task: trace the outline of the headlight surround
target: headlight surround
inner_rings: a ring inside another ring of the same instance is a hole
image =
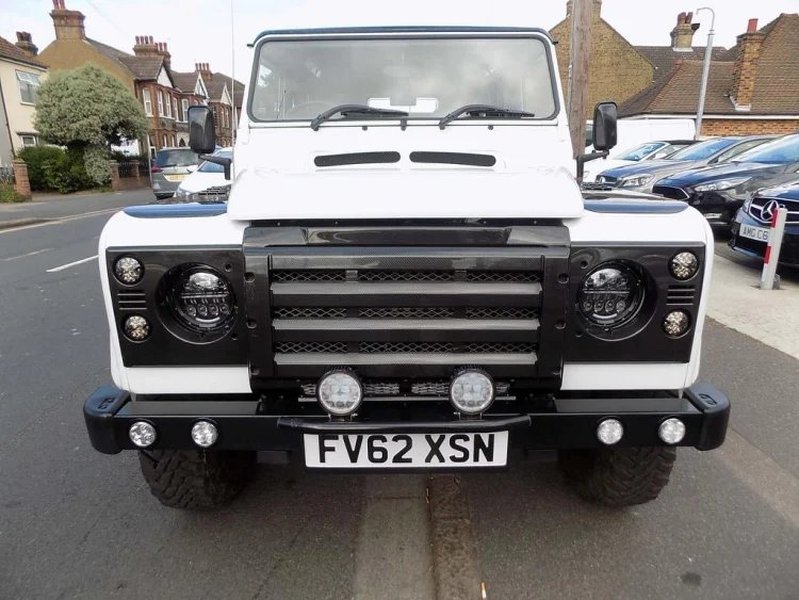
[[[610,329],[624,325],[634,318],[642,306],[645,293],[645,283],[643,278],[631,265],[616,261],[601,264],[586,275],[582,281],[577,300],[577,307],[580,313],[589,323]]]
[[[721,191],[735,188],[750,180],[752,177],[734,177],[703,184],[697,185],[693,187],[694,191],[699,192]]]
[[[618,179],[618,187],[623,188],[641,187],[647,184],[653,180],[654,175],[646,173],[644,174],[634,175]]]
[[[184,328],[205,338],[209,336],[215,338],[220,337],[229,329],[235,317],[236,305],[236,298],[231,284],[222,274],[212,267],[204,264],[184,264],[170,271],[165,277],[163,299],[172,317]]]

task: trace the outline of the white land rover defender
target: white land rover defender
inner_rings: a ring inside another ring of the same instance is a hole
[[[258,451],[294,451],[308,468],[335,470],[479,469],[507,467],[515,449],[557,450],[566,478],[587,499],[617,507],[653,500],[667,482],[678,445],[713,450],[725,440],[729,401],[711,385],[697,383],[701,338],[713,254],[712,233],[704,217],[684,203],[580,190],[573,175],[572,151],[551,38],[541,29],[407,27],[268,31],[257,37],[235,149],[235,170],[228,204],[131,207],[111,218],[101,236],[99,261],[109,325],[113,385],[96,390],[83,407],[91,442],[102,453],[139,450],[143,474],[154,495],[167,506],[198,508],[220,506],[241,490],[254,469]],[[209,154],[215,147],[213,118],[207,106],[190,108],[191,148]],[[615,104],[597,106],[594,134],[595,148],[607,151],[615,141]]]

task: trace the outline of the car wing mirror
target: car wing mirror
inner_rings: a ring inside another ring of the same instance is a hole
[[[207,154],[212,153],[216,149],[215,136],[215,126],[213,114],[209,107],[202,105],[195,105],[188,108],[187,116],[189,131],[189,146],[196,154]]]

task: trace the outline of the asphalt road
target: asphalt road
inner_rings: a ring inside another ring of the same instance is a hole
[[[96,386],[109,382],[106,327],[96,263],[91,261],[56,271],[51,270],[95,255],[98,237],[107,212],[20,229],[0,231],[0,598],[388,598],[432,598],[441,582],[432,565],[437,524],[429,518],[427,480],[421,476],[378,477],[310,474],[294,464],[261,465],[255,482],[230,508],[214,513],[186,513],[162,508],[143,485],[135,455],[102,456],[90,449],[80,410],[84,399]],[[723,449],[709,453],[681,450],[671,483],[656,503],[616,512],[593,507],[575,498],[562,482],[553,463],[518,455],[509,472],[465,475],[460,483],[465,509],[457,542],[472,545],[471,576],[485,585],[488,599],[543,598],[799,598],[799,404],[799,366],[795,359],[712,322],[707,329],[702,375],[729,393],[734,403],[732,430]],[[450,555],[459,558],[462,548],[452,547]]]

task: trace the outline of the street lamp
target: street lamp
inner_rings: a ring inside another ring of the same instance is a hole
[[[702,122],[709,72],[711,58],[713,45],[715,18],[715,13],[713,9],[709,7],[701,7],[696,10],[697,16],[700,11],[705,10],[710,11],[712,16],[710,29],[708,34],[707,45],[705,52],[698,107],[697,109],[695,138],[698,139],[701,133]]]

